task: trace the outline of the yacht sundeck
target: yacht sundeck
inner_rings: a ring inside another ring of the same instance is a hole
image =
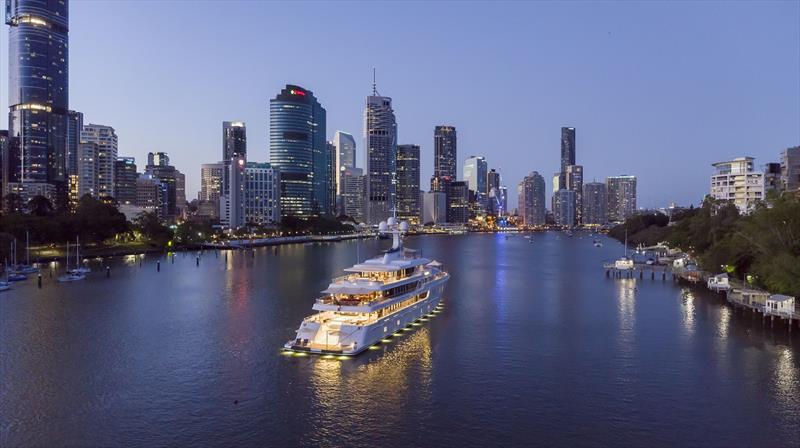
[[[380,256],[365,261],[345,270],[345,275],[334,279],[315,302],[312,308],[319,312],[304,319],[297,331],[295,338],[284,345],[285,350],[318,354],[331,354],[349,356],[357,355],[382,339],[389,336],[435,310],[441,299],[449,274],[442,269],[441,263],[421,257],[420,252],[402,247],[402,236],[409,229],[406,222],[397,223],[394,217],[379,225],[379,232],[393,237],[392,247]]]

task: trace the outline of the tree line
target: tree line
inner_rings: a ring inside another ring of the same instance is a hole
[[[741,215],[732,203],[707,197],[701,207],[687,210],[673,216],[671,226],[669,217],[662,214],[638,215],[611,229],[610,236],[622,241],[627,227],[629,243],[651,245],[663,241],[696,257],[702,268],[713,273],[727,272],[738,278],[751,280],[754,285],[762,287],[774,293],[780,293],[800,297],[800,197],[789,194],[771,194],[749,214]]]

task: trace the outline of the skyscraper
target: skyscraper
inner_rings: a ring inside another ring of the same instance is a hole
[[[120,205],[134,205],[136,202],[136,182],[138,177],[137,168],[134,157],[119,157],[114,165],[114,184],[115,198]]]
[[[545,224],[546,213],[545,196],[545,180],[538,172],[534,171],[524,177],[522,182],[520,183],[518,212],[519,216],[523,218],[524,225],[529,226],[540,226]]]
[[[575,199],[576,193],[572,190],[562,189],[555,192],[553,196],[553,209],[555,224],[562,226],[571,227],[575,225]]]
[[[582,204],[583,182],[583,166],[579,165],[567,165],[565,172],[566,188],[575,192],[575,209],[576,225],[582,223]]]
[[[406,144],[397,146],[396,178],[397,208],[397,217],[410,223],[418,223],[420,216],[420,145]]]
[[[607,213],[606,209],[607,201],[607,192],[605,184],[598,182],[590,182],[583,185],[582,205],[583,209],[582,214],[582,224],[589,225],[603,225],[607,223]]]
[[[272,167],[280,172],[280,215],[306,218],[328,213],[328,179],[327,162],[328,154],[326,136],[326,111],[310,91],[299,86],[287,84],[276,97],[270,100],[270,162]]]
[[[394,177],[396,172],[397,146],[397,126],[391,98],[380,96],[373,84],[373,94],[366,97],[364,129],[366,168],[366,221],[370,224],[377,224],[391,216],[395,205],[396,186]]]
[[[625,175],[606,177],[607,203],[607,217],[609,222],[621,222],[636,213],[637,205],[636,206],[637,197],[636,190],[637,180],[635,176]]]
[[[500,173],[493,168],[487,174],[487,195],[493,189],[499,190],[500,185],[501,181]]]
[[[87,142],[96,143],[98,151],[96,160],[98,177],[96,184],[96,189],[97,197],[114,197],[114,167],[117,159],[118,151],[118,139],[113,127],[109,126],[93,124],[88,124],[83,126],[81,134],[81,142]]]
[[[247,147],[246,132],[246,126],[244,122],[238,121],[223,121],[222,159],[224,166],[222,184],[222,195],[228,194],[229,182],[227,175],[230,171],[230,166],[234,158],[243,158],[246,160]]]
[[[176,211],[175,209],[176,216],[182,215],[186,205],[185,180],[185,174],[176,169],[175,172],[175,183],[176,205]]]
[[[231,158],[231,163],[227,168],[228,172],[227,176],[229,183],[228,193],[220,197],[220,222],[222,226],[234,230],[245,225],[245,182],[246,162],[245,155]]]
[[[435,126],[434,135],[434,173],[431,182],[431,191],[446,191],[445,183],[457,181],[457,134],[455,126],[445,125]]]
[[[575,131],[575,127],[561,127],[561,150],[560,181],[560,187],[565,189],[566,181],[566,176],[567,166],[576,164]]]
[[[340,131],[336,131],[334,135],[333,144],[336,149],[336,159],[335,163],[336,167],[336,181],[337,194],[342,194],[340,182],[340,178],[341,172],[348,168],[356,168],[356,143],[354,137],[348,133]]]
[[[469,190],[474,193],[476,197],[485,196],[488,192],[487,185],[488,165],[485,158],[480,156],[471,156],[465,160],[463,167],[463,180],[468,183]]]
[[[68,111],[67,122],[67,140],[66,144],[67,152],[67,176],[77,175],[78,151],[78,145],[80,144],[83,125],[83,114],[80,112],[72,111]]]
[[[159,214],[162,219],[173,220],[178,212],[177,205],[177,176],[175,167],[169,164],[169,158],[167,154],[163,152],[150,152],[148,155],[148,163],[145,168],[145,173],[159,182],[161,194],[158,205],[160,210]]]
[[[24,201],[38,194],[42,194],[59,206],[67,206],[67,165],[68,63],[68,5],[66,0],[6,0],[6,24],[10,25],[8,68],[9,137],[16,140],[9,148],[13,152],[2,163],[13,163],[14,167],[9,172],[8,187],[21,195]]]
[[[447,207],[446,214],[448,224],[463,224],[467,223],[469,216],[469,190],[466,182],[460,181],[447,182],[447,190],[446,195]]]
[[[336,197],[338,189],[337,183],[338,175],[339,175],[336,164],[337,156],[337,149],[333,142],[327,142],[326,145],[327,154],[326,159],[326,185],[327,203],[325,209],[327,213],[335,215],[337,211],[336,208]]]

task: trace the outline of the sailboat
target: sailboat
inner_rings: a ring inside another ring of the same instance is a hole
[[[6,264],[6,275],[8,281],[23,281],[27,279],[27,275],[23,273],[13,270],[12,267],[16,265],[16,239],[14,239],[11,244],[12,264]]]
[[[5,280],[0,280],[0,291],[5,291],[11,289],[11,285],[10,284],[7,280],[7,275]],[[8,261],[6,258],[6,266],[8,265]],[[8,270],[6,268],[6,276],[8,273]]]
[[[625,252],[624,256],[620,258],[615,261],[615,269],[620,270],[632,270],[634,267],[634,262],[632,258],[627,257],[627,227],[625,230],[625,241],[624,248]]]
[[[63,275],[58,277],[58,282],[69,282],[83,280],[86,278],[85,274],[71,270],[69,268],[69,242],[67,242],[67,254],[66,259],[67,267],[66,273]]]
[[[79,237],[76,236],[76,267],[71,271],[76,273],[85,274],[91,272],[90,268],[86,266],[82,266],[80,260],[80,254],[79,250],[80,246],[79,241]]]
[[[31,274],[38,273],[39,271],[38,267],[35,267],[30,264],[30,244],[29,233],[30,232],[26,231],[26,264],[22,265],[16,265],[15,273],[16,272],[23,274]]]

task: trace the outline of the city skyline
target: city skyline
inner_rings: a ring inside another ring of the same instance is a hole
[[[114,127],[119,137],[119,155],[134,156],[141,167],[147,152],[167,152],[187,178],[187,198],[195,198],[200,186],[200,164],[218,160],[220,122],[236,118],[248,123],[249,160],[268,162],[268,100],[287,82],[311,89],[328,110],[327,139],[338,129],[359,136],[363,131],[363,98],[370,93],[371,69],[375,65],[381,94],[392,97],[398,124],[398,141],[421,145],[421,179],[429,179],[433,172],[433,127],[452,123],[459,131],[458,168],[469,155],[482,155],[503,174],[505,185],[516,185],[529,171],[554,172],[559,168],[559,128],[576,127],[580,162],[585,168],[585,182],[622,174],[635,174],[639,179],[638,203],[643,207],[698,203],[706,191],[710,163],[740,155],[755,156],[757,166],[776,161],[781,151],[800,141],[800,88],[797,84],[800,62],[785,56],[798,53],[800,29],[796,22],[800,6],[791,3],[739,4],[723,9],[712,4],[581,7],[569,5],[463,5],[459,21],[467,25],[485,21],[488,28],[482,40],[456,29],[471,27],[452,24],[439,31],[432,28],[434,14],[419,17],[419,8],[393,5],[316,5],[306,8],[281,5],[226,4],[225,11],[201,4],[184,14],[193,39],[172,39],[183,27],[158,26],[180,10],[177,3],[164,3],[164,17],[152,17],[147,7],[134,3],[71,3],[70,7],[70,109],[83,112],[87,123],[102,123]],[[411,40],[386,39],[370,44],[369,57],[361,57],[361,33],[337,29],[329,50],[316,50],[307,61],[292,55],[310,44],[311,36],[278,48],[271,38],[299,22],[321,23],[333,16],[352,24],[377,11],[387,12],[391,23],[411,23],[421,36]],[[223,35],[254,43],[227,52],[247,70],[224,76],[198,54],[219,47],[210,34],[198,31],[210,19],[257,21],[271,14],[286,14],[286,21],[271,29],[258,28],[255,40],[246,26],[223,29]],[[481,56],[485,62],[480,67],[458,60],[450,67],[435,58],[443,48],[458,56]],[[582,25],[580,31],[555,43],[547,38],[566,19]],[[105,54],[108,70],[99,78],[93,64],[96,54]],[[152,27],[141,39],[125,39],[144,23]],[[7,77],[1,76],[0,103],[8,105]],[[494,108],[509,107],[509,114],[479,114],[480,107]],[[544,17],[537,27],[521,26],[525,19],[538,15]],[[178,44],[186,47],[187,58],[170,59]],[[684,182],[663,190],[679,169]],[[404,68],[413,62],[431,69],[408,73]],[[631,41],[640,28],[652,28],[652,34],[638,35],[640,42]],[[156,99],[172,99],[156,110],[149,106]],[[526,140],[519,142],[514,129],[526,129]],[[0,47],[8,48],[8,33],[1,33]],[[712,39],[705,34],[710,22],[716,32]],[[260,49],[264,53],[257,62],[249,56]],[[357,161],[363,161],[363,145],[358,145]],[[627,60],[632,53],[639,58],[635,67]],[[767,72],[752,69],[761,65],[775,68]],[[3,52],[0,65],[7,67],[7,52]],[[435,49],[422,44],[439,39]],[[147,71],[132,70],[141,62]],[[534,50],[527,48],[529,42],[539,43]],[[345,50],[353,58],[338,57]],[[227,89],[214,89],[223,81]],[[573,74],[586,69],[590,75]]]

